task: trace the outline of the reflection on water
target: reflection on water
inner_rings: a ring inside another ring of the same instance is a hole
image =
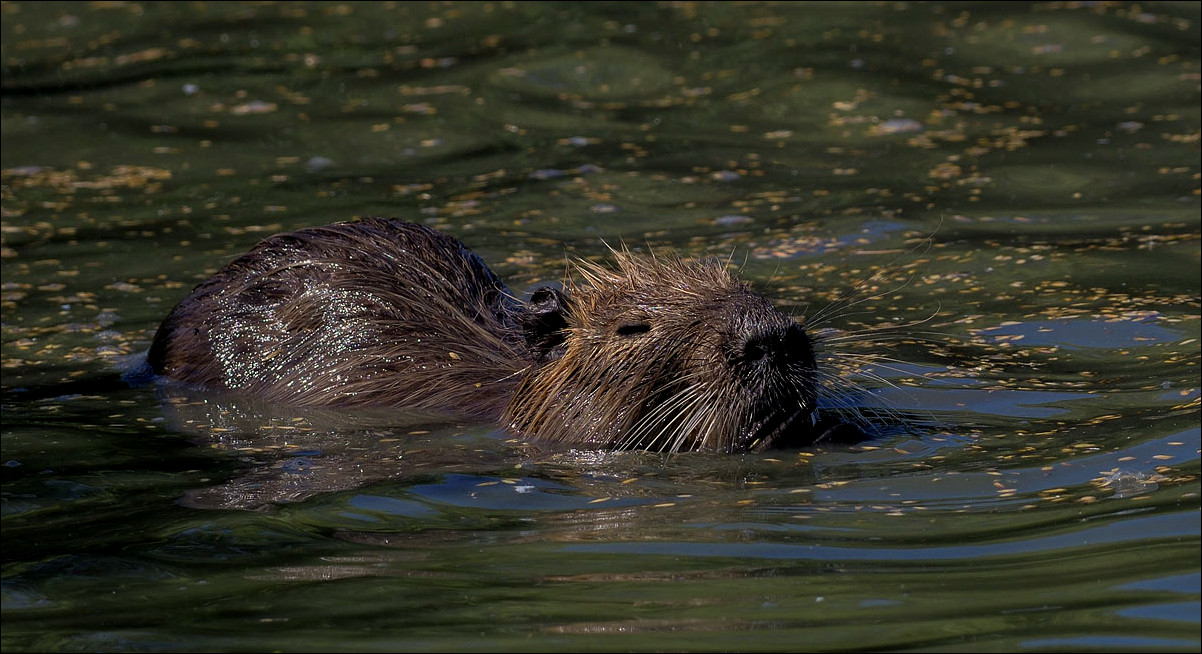
[[[4,650],[731,650],[1198,650],[1200,397],[1199,14],[1191,3],[562,3],[8,3],[1,8],[0,285]],[[516,289],[563,278],[567,257],[605,258],[608,244],[728,259],[743,279],[817,332],[829,381],[823,409],[869,416],[882,429],[866,443],[733,456],[577,451],[518,441],[493,425],[450,424],[431,416],[303,411],[119,378],[166,313],[196,283],[267,234],[359,216],[386,215],[421,221],[460,237]]]

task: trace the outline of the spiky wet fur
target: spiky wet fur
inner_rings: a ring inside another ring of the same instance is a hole
[[[514,318],[519,304],[478,257],[453,238],[424,226],[372,217],[269,237],[197,287],[161,324],[147,357],[156,373],[202,386],[234,390],[289,405],[388,406],[490,419],[498,419],[527,363],[527,352]]]

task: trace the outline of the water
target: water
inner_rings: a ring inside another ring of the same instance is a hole
[[[5,3],[3,13],[2,181],[3,647],[7,650],[978,650],[1198,650],[1199,646],[1200,253],[1199,184],[1199,10],[1196,3],[457,4]],[[866,444],[736,456],[562,451],[514,438],[490,425],[440,423],[387,412],[306,412],[121,380],[172,305],[206,275],[269,233],[359,216],[390,215],[428,223],[462,238],[517,290],[562,277],[569,257],[605,257],[607,243],[729,258],[742,276],[788,311],[814,317],[834,303],[841,308],[822,327],[826,368],[868,389],[868,398],[834,393],[828,405],[883,403],[905,419]],[[887,338],[839,338],[866,328]]]

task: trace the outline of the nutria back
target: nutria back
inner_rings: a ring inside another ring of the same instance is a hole
[[[453,238],[422,225],[376,218],[304,229],[267,238],[194,289],[159,326],[147,359],[157,374],[206,387],[239,391],[285,404],[340,406],[393,406],[441,413],[450,407],[463,416],[496,418],[506,405],[527,358],[519,326],[513,321],[519,304],[479,258]]]
[[[525,303],[517,300],[477,256],[451,237],[420,225],[375,217],[272,236],[198,286],[161,324],[147,357],[160,375],[211,388],[227,389],[293,405],[380,406],[501,421],[517,434],[580,446],[621,449],[742,451],[808,443],[818,436],[814,426],[817,374],[811,342],[800,325],[732,276],[722,264],[615,251],[616,268],[580,261],[576,279],[561,288],[538,288]]]

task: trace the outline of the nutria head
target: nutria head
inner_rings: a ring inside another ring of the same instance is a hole
[[[547,288],[534,292],[523,322],[527,341],[535,350],[535,362],[515,392],[504,417],[513,430],[542,439],[615,449],[747,451],[804,442],[814,416],[816,389],[815,360],[810,340],[800,325],[736,279],[718,262],[688,262],[671,256],[643,256],[618,251],[615,270],[583,261],[576,266],[585,284],[570,283],[563,292]]]

